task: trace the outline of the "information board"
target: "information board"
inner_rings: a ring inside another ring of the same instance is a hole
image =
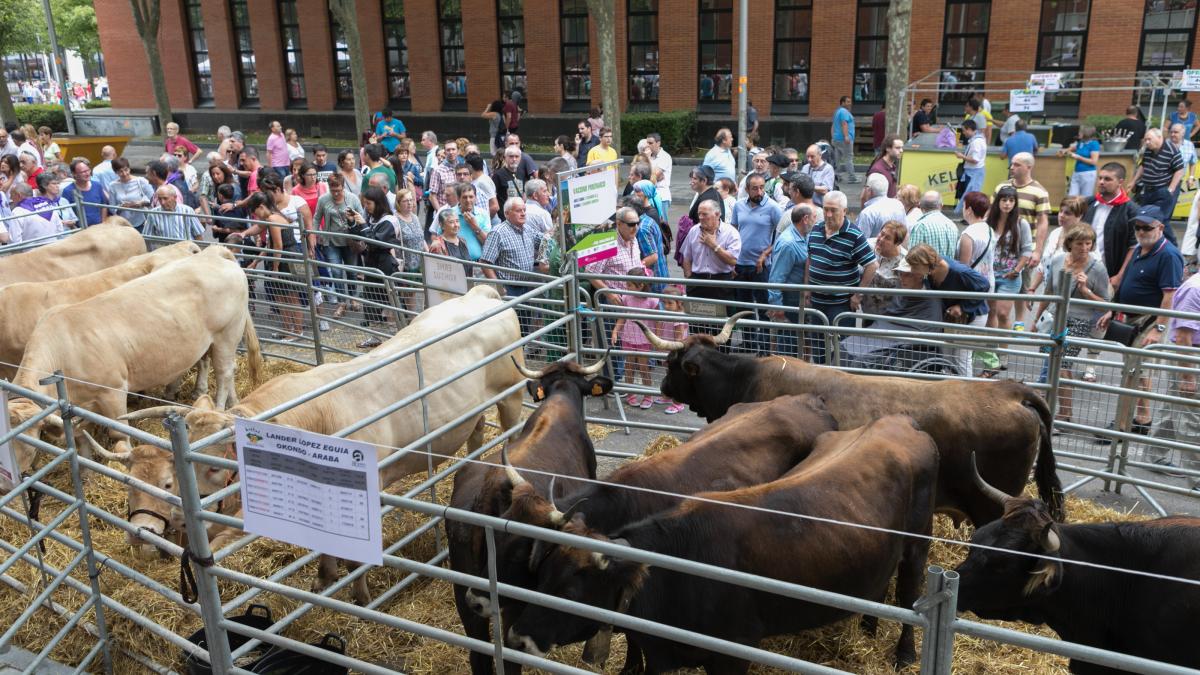
[[[465,269],[462,263],[449,260],[444,260],[427,257],[423,269],[427,298],[427,307],[431,307],[458,296],[466,293],[468,289],[468,283]]]
[[[1040,90],[1011,90],[1008,109],[1013,112],[1039,112],[1044,110],[1044,91]]]
[[[617,234],[614,230],[609,232],[594,233],[585,237],[569,250],[576,253],[579,267],[617,256]]]
[[[572,177],[567,181],[570,224],[600,224],[609,219],[616,210],[617,195],[615,171],[604,169],[592,173]]]
[[[1182,71],[1182,77],[1179,88],[1183,91],[1200,91],[1200,69],[1186,69]]]
[[[11,442],[0,443],[0,490],[9,491],[20,481],[18,465],[15,458]],[[8,405],[6,392],[0,389],[0,437],[10,432]]]
[[[1061,87],[1062,73],[1056,72],[1048,72],[1044,73],[1032,73],[1029,79],[1029,89],[1036,89],[1046,91],[1058,91]]]
[[[374,446],[363,442],[326,436],[271,424],[237,418],[234,424],[246,531],[341,558],[377,565],[382,564],[382,533],[377,458]]]

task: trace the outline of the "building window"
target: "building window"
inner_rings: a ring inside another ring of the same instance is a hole
[[[941,99],[945,102],[965,102],[967,96],[985,79],[986,59],[991,0],[947,0],[942,57],[942,90]]]
[[[279,22],[284,54],[284,65],[287,102],[289,106],[303,106],[306,101],[306,93],[296,0],[280,0],[279,5]]]
[[[1196,0],[1146,0],[1138,69],[1148,70],[1185,68],[1190,61],[1196,25]]]
[[[405,21],[403,0],[383,0],[382,14],[388,83],[389,100],[394,104],[411,101],[409,66],[407,50]]]
[[[330,27],[334,56],[336,105],[341,106],[352,106],[354,97],[353,84],[348,44],[344,32],[334,15],[330,11],[329,16]]]
[[[1081,84],[1082,65],[1085,61],[1085,51],[1089,18],[1090,0],[1043,0],[1039,28],[1039,45],[1037,67],[1038,71],[1056,71],[1062,73],[1060,87],[1064,89],[1078,88]],[[1078,105],[1080,97],[1079,91],[1059,91],[1045,93],[1045,104],[1050,104]]]
[[[774,42],[775,40],[773,99],[777,103],[808,103],[809,68],[812,32],[812,0],[776,0]]]
[[[523,12],[523,0],[497,0],[498,36],[499,36],[501,92],[521,91],[523,95],[527,88],[526,79],[525,44]]]
[[[628,0],[627,10],[628,24],[629,102],[634,103],[654,103],[658,102],[659,82],[658,22],[658,0]]]
[[[732,29],[733,19],[732,0],[700,0],[699,15],[699,101],[704,102],[730,101],[732,89]]]
[[[230,0],[230,6],[233,32],[237,55],[237,64],[242,105],[257,105],[259,101],[258,84],[256,74],[256,67],[247,4],[247,0]]]
[[[854,85],[853,96],[854,103],[879,104],[883,102],[886,94],[886,76],[888,57],[887,18],[889,0],[859,0],[858,5]]]
[[[588,19],[586,0],[560,0],[562,63],[564,87],[564,100],[569,101],[591,101],[591,80],[589,50]]]
[[[465,55],[462,31],[462,13],[461,0],[438,0],[441,59],[444,88],[443,96],[446,101],[465,101],[467,94],[467,78],[465,68]]]
[[[187,21],[195,76],[197,103],[202,104],[213,102],[213,90],[211,66],[205,33],[200,0],[185,0],[185,13]]]

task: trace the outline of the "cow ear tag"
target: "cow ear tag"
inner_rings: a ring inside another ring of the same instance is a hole
[[[536,391],[536,395],[535,397],[537,401],[542,401],[545,397],[544,387],[539,386]]]
[[[592,385],[591,392],[592,396],[600,396],[604,394],[604,390],[600,383],[593,383]]]

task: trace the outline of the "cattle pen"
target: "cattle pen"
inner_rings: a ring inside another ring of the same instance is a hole
[[[41,463],[0,499],[0,574],[9,626],[0,637],[0,650],[16,644],[37,652],[30,673],[46,658],[70,664],[78,672],[257,672],[270,658],[307,657],[329,664],[330,672],[465,672],[468,651],[491,657],[499,672],[506,662],[553,673],[593,673],[572,649],[533,654],[506,645],[498,611],[505,597],[755,663],[758,672],[834,673],[855,669],[827,665],[771,642],[755,646],[599,608],[497,580],[496,535],[514,535],[636,562],[657,568],[917,628],[920,673],[950,673],[966,638],[1143,673],[1194,673],[1199,671],[967,618],[957,613],[958,575],[944,566],[929,566],[923,596],[911,607],[901,607],[625,546],[449,506],[449,487],[459,469],[481,461],[522,431],[521,424],[502,430],[492,421],[485,443],[469,452],[446,457],[428,450],[437,438],[525,387],[524,381],[500,391],[440,427],[428,424],[430,395],[519,349],[533,369],[561,359],[590,363],[604,356],[611,379],[639,353],[609,342],[615,321],[686,322],[692,332],[717,332],[732,312],[769,309],[764,305],[688,295],[683,315],[656,310],[630,311],[615,301],[610,283],[639,279],[585,274],[568,261],[557,275],[530,274],[507,285],[522,290],[480,316],[387,354],[352,373],[255,416],[264,422],[390,365],[404,363],[416,371],[420,386],[334,435],[346,436],[404,408],[415,413],[416,439],[381,460],[381,468],[411,456],[425,456],[426,470],[381,494],[385,537],[382,569],[363,564],[319,592],[310,589],[318,554],[244,535],[216,552],[202,535],[182,543],[128,523],[123,496],[127,487],[153,496],[182,517],[190,533],[218,526],[241,528],[242,518],[219,511],[241,488],[236,479],[217,492],[201,495],[194,467],[237,471],[236,460],[213,452],[231,439],[231,430],[192,441],[181,413],[192,406],[145,392],[128,392],[134,409],[163,403],[181,408],[159,421],[125,422],[72,405],[63,373],[42,373],[53,397],[0,380],[7,398],[28,398],[42,410],[1,437],[35,447]],[[1148,448],[1190,459],[1200,439],[1145,437],[1132,428],[1137,397],[1194,410],[1197,402],[1178,390],[1182,374],[1200,365],[1200,350],[1161,345],[1143,349],[1066,336],[1064,317],[1043,334],[918,322],[906,330],[871,328],[863,314],[841,317],[831,325],[810,313],[803,324],[743,319],[728,346],[746,351],[752,338],[764,341],[770,352],[823,340],[831,363],[848,372],[897,375],[915,381],[970,378],[955,367],[964,353],[989,349],[1006,357],[1011,376],[1045,393],[1052,410],[1064,387],[1073,390],[1076,418],[1055,423],[1055,456],[1068,494],[1092,488],[1137,494],[1150,512],[1168,513],[1167,498],[1194,513],[1197,491],[1153,473]],[[300,273],[287,275],[265,268],[275,252],[233,246],[250,282],[252,313],[268,359],[301,369],[360,356],[371,337],[386,340],[450,289],[416,274],[385,275],[371,268],[309,260],[307,251],[283,254]],[[662,419],[625,406],[625,394],[654,394],[666,371],[665,353],[654,351],[649,371],[652,387],[616,382],[616,396],[588,403],[585,418],[599,457],[609,465],[636,460],[641,453],[614,441],[639,433],[687,436],[703,427],[690,413]],[[79,424],[127,435],[136,443],[170,453],[178,483],[168,490],[114,467],[77,445],[73,431]],[[520,311],[522,337],[436,381],[425,381],[423,361],[454,358],[437,345],[513,308]],[[489,553],[486,575],[474,576],[447,568],[446,520],[482,529]],[[494,632],[488,641],[464,636],[445,591],[455,583],[490,597]],[[319,312],[329,297],[387,312],[390,320],[369,323]],[[26,432],[53,416],[61,417],[63,448]],[[888,362],[858,359],[844,350],[885,341]],[[372,599],[360,607],[346,593],[357,580],[371,577]],[[133,556],[127,535],[156,548],[164,557],[149,561]],[[1051,294],[1022,298],[1049,302],[1061,318],[1076,300]],[[1064,364],[1097,369],[1097,381],[1063,377]],[[265,621],[246,620],[241,613],[257,605],[283,611]],[[279,313],[300,307],[304,330],[292,330]],[[952,294],[880,289],[880,294],[935,298]],[[441,598],[438,610],[416,606],[421,592]],[[938,530],[934,544],[962,548],[966,544]],[[353,275],[344,285],[320,272],[323,267]],[[812,287],[745,285],[802,294]],[[670,279],[689,288],[713,287],[712,281]],[[1068,341],[1096,349],[1068,357]],[[1150,392],[1136,389],[1142,374],[1154,376]],[[431,262],[449,259],[393,247]],[[30,247],[0,248],[0,260]],[[621,291],[631,295],[666,298],[662,293]],[[1084,302],[1090,308],[1138,309]],[[204,630],[203,646],[188,637]],[[373,635],[358,648],[355,634]],[[803,521],[804,513],[773,513]],[[862,527],[848,516],[840,527]],[[282,300],[288,288],[299,305]],[[1200,474],[1182,467],[1182,477]]]

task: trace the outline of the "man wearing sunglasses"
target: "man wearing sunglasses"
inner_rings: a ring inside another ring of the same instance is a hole
[[[1132,248],[1132,254],[1122,276],[1115,300],[1118,304],[1135,305],[1147,308],[1146,314],[1128,314],[1125,319],[1140,331],[1132,346],[1144,348],[1163,341],[1167,330],[1167,321],[1153,310],[1171,308],[1175,292],[1182,282],[1183,260],[1179,250],[1165,238],[1163,233],[1165,216],[1157,206],[1141,206],[1133,220],[1137,245]],[[1138,398],[1132,426],[1133,433],[1148,435],[1152,421],[1149,404],[1145,398]],[[1114,313],[1110,311],[1099,317],[1098,327],[1105,331]],[[1147,392],[1151,383],[1144,369],[1139,381],[1139,389]],[[1106,436],[1099,443],[1112,442]]]

